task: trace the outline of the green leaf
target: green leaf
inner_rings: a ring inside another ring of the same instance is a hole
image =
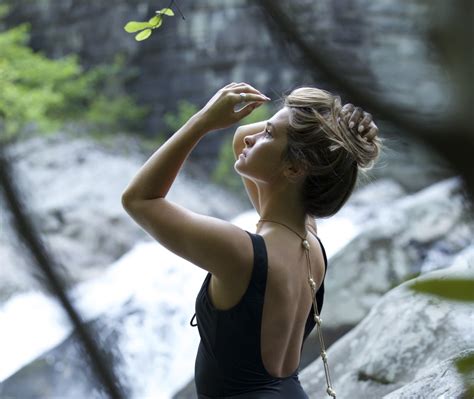
[[[137,32],[137,31],[152,27],[149,22],[145,22],[129,21],[124,27],[125,31],[129,32],[130,33]]]
[[[466,374],[474,372],[474,354],[470,354],[472,355],[464,356],[466,357],[456,359],[455,363],[458,370],[461,374]]]
[[[151,25],[151,27],[157,28],[161,26],[162,22],[162,17],[157,15],[153,17],[147,22]]]
[[[408,287],[413,290],[422,293],[433,294],[448,299],[466,302],[474,302],[474,280],[470,279],[454,278],[449,279],[434,279],[415,282]]]
[[[146,39],[151,35],[152,31],[151,29],[146,29],[136,35],[134,40],[141,41]]]
[[[164,8],[158,11],[155,12],[158,14],[162,14],[170,16],[174,16],[174,13],[172,9],[168,8]]]

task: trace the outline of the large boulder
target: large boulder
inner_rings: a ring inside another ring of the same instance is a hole
[[[382,398],[389,399],[414,398],[429,399],[441,397],[450,398],[459,398],[463,391],[462,377],[456,372],[453,359],[474,353],[474,309],[472,304],[445,300],[435,296],[417,293],[409,288],[415,281],[423,281],[428,279],[461,277],[474,279],[474,245],[470,245],[452,261],[452,266],[446,269],[433,271],[401,284],[383,296],[372,308],[367,316],[353,329],[329,348],[327,353],[332,383],[339,399],[378,399]],[[300,380],[305,390],[311,398],[321,398],[326,396],[326,379],[322,360],[319,356],[314,362],[300,373]],[[322,324],[324,333],[324,319]]]
[[[324,308],[321,315],[327,328],[345,325],[355,325],[368,314],[371,309],[385,293],[398,284],[419,274],[449,266],[457,254],[471,243],[474,236],[474,223],[465,202],[462,181],[455,177],[437,183],[419,192],[390,202],[381,203],[376,193],[372,191],[372,207],[366,205],[363,215],[358,218],[366,218],[360,225],[360,232],[344,247],[329,259],[325,288]]]

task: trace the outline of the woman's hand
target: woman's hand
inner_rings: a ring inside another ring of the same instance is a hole
[[[200,111],[196,114],[202,126],[208,131],[225,128],[237,122],[251,113],[254,109],[270,99],[251,86],[245,83],[234,83],[234,82],[219,90]],[[244,107],[235,113],[234,106],[242,102],[249,103]],[[245,96],[239,94],[244,92]]]
[[[365,138],[370,142],[378,133],[379,129],[375,124],[372,119],[372,115],[366,112],[360,107],[355,107],[352,103],[347,103],[342,107],[341,112],[342,117],[344,121],[350,129],[353,129],[359,133],[359,135]]]

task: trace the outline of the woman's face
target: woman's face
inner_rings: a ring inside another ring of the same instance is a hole
[[[246,145],[243,151],[244,155],[240,155],[233,168],[242,176],[270,183],[281,177],[281,173],[283,169],[284,165],[280,159],[287,145],[287,135],[286,130],[288,126],[288,110],[285,106],[269,119],[264,127],[261,131],[251,135],[246,136],[244,140]]]

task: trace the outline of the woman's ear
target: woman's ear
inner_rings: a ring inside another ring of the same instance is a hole
[[[300,164],[294,165],[290,165],[285,168],[284,175],[291,181],[296,183],[300,180],[305,177],[306,172],[304,167]]]

